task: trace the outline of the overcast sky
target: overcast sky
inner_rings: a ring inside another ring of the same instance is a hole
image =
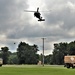
[[[5,46],[9,47],[10,51],[14,52],[18,46],[18,44],[22,41],[27,43],[31,45],[35,44],[38,45],[40,51],[39,52],[39,53],[42,52],[42,39],[40,38],[46,38],[45,41],[45,54],[50,54],[52,52],[53,48],[53,44],[55,43],[66,42],[70,42],[75,40],[75,0],[0,0],[0,47],[4,47]],[[30,12],[24,12],[24,10],[32,10],[36,11],[37,7],[41,8],[40,9],[40,11],[50,11],[48,12],[41,12],[41,16],[46,19],[45,20],[44,22],[39,22],[37,21],[38,19],[34,17],[34,13]],[[13,43],[15,42],[16,44]]]

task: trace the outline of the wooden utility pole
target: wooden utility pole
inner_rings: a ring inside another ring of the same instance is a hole
[[[43,67],[44,65],[44,42],[45,38],[42,38],[43,42]]]

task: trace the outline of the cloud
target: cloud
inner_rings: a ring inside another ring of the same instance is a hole
[[[14,29],[16,26],[16,24],[17,26],[20,20],[21,14],[24,9],[28,7],[25,1],[23,0],[19,1],[21,0],[15,0],[17,1],[13,0],[14,1],[8,0],[1,0],[3,1],[0,0],[0,11],[1,9],[0,14],[0,30],[2,33],[6,33],[7,32],[12,28]]]
[[[52,51],[53,47],[53,44],[56,43],[60,42],[73,40],[75,36],[75,32],[74,34],[75,28],[75,0],[56,0],[58,1],[54,0],[51,1],[47,0],[41,0],[41,1],[39,0],[39,2],[32,5],[32,2],[35,2],[36,0],[35,1],[33,0],[29,2],[29,0],[0,0],[0,29],[0,44],[1,46],[5,45],[9,46],[11,50],[12,50],[16,49],[13,43],[16,42],[16,48],[17,46],[20,41],[24,41],[29,43],[30,44],[36,44],[38,45],[40,50],[42,50],[42,39],[40,38],[45,37],[46,37],[45,46],[45,50],[50,51],[48,50]],[[45,11],[46,10],[51,12],[41,12],[42,17],[45,18],[46,21],[44,22],[38,22],[36,18],[35,18],[33,14],[35,13],[30,13],[24,12],[24,10],[28,10],[30,9],[34,10],[35,9],[36,11],[37,6],[40,6],[40,12],[41,10]]]
[[[70,29],[72,31],[72,28],[74,30],[75,29],[75,26],[74,26],[75,25],[75,22],[74,19],[75,19],[75,14],[74,13],[75,13],[75,9],[74,8],[75,8],[75,1],[72,0],[66,0],[65,2],[64,0],[60,0],[61,1],[57,0],[56,2],[55,0],[52,1],[49,1],[47,0],[48,1],[48,6],[47,6],[47,9],[50,9],[50,6],[52,11],[50,12],[50,14],[45,14],[45,16],[47,21],[46,21],[46,24],[48,27],[52,27],[53,25],[54,29],[53,29],[53,33],[58,34],[58,35],[62,35],[63,34],[63,36],[65,36],[66,37],[66,35],[69,36],[67,38],[70,37],[71,35],[68,34],[70,32]],[[57,25],[59,27],[59,29],[58,28],[56,28]],[[51,5],[50,5],[51,2]],[[51,5],[52,5],[52,6]],[[56,28],[56,29],[55,28]]]
[[[15,37],[15,33],[17,32],[17,30],[21,28],[21,24],[23,24],[23,18],[25,21],[28,17],[24,15],[26,14],[24,14],[24,9],[27,9],[28,7],[27,0],[26,1],[24,0],[20,0],[22,1],[18,0],[14,1],[16,0],[0,0],[0,35],[1,39],[0,37],[0,42],[1,46],[5,45],[4,46],[8,44],[8,43],[13,41],[11,40],[13,39],[14,42],[15,38],[10,38],[9,39],[10,34],[14,34],[12,37]],[[26,17],[24,18],[24,17],[24,16]],[[27,24],[29,24],[28,22]]]

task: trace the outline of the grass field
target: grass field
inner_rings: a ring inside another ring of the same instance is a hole
[[[73,68],[68,69],[62,66],[56,66],[46,65],[43,67],[44,66],[32,65],[2,65],[4,66],[0,67],[0,75],[75,75],[75,69],[71,69]]]

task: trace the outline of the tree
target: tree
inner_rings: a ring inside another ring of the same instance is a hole
[[[53,57],[53,64],[59,64],[57,65],[64,64],[64,60],[63,60],[65,55],[67,55],[67,48],[68,44],[66,43],[61,43],[57,44],[54,44]]]
[[[8,53],[9,48],[7,47],[1,47],[2,55],[3,60],[3,64],[7,64],[8,63],[9,51]]]
[[[70,42],[68,45],[68,55],[75,55],[75,40],[74,42]]]
[[[13,52],[15,53],[11,53],[11,55],[9,57],[8,64],[18,64],[18,61],[17,52]]]
[[[35,45],[31,46],[24,42],[20,42],[20,44],[18,46],[17,51],[17,55],[19,60],[19,64],[36,64],[38,61],[39,57],[37,53],[38,49],[37,45]]]
[[[2,58],[2,50],[0,50],[0,58]]]
[[[52,61],[52,55],[50,54],[51,55],[46,55],[44,61],[45,64],[53,64]]]
[[[64,64],[64,56],[67,55],[75,55],[75,41],[68,43],[61,43],[63,42],[56,44],[54,44],[53,57],[52,56],[53,62],[53,64]]]

